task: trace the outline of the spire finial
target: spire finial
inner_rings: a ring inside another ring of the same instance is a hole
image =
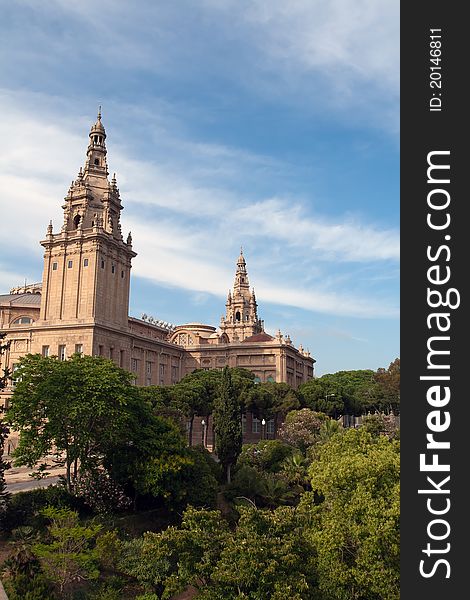
[[[98,120],[101,120],[101,105],[99,105],[97,117]]]

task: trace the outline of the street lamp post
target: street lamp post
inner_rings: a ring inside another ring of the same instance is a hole
[[[205,437],[206,423],[204,419],[203,418],[201,422],[202,428],[202,446],[205,447]]]
[[[329,397],[334,397],[336,396],[335,393],[329,393],[331,394],[326,394],[325,400],[326,400],[327,403]],[[337,417],[336,408],[335,406],[334,413],[334,419],[336,420]]]
[[[265,430],[266,420],[263,418],[261,422],[262,426],[262,439],[265,439]]]

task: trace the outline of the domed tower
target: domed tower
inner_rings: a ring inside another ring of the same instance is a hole
[[[264,323],[258,317],[256,300],[254,290],[250,291],[250,287],[243,250],[241,249],[240,255],[237,261],[235,279],[233,291],[229,291],[226,306],[226,316],[222,317],[220,327],[223,332],[227,334],[230,342],[242,341],[246,338],[261,332],[264,330]]]
[[[96,121],[91,127],[85,163],[72,183],[62,205],[64,219],[60,232],[54,233],[52,223],[48,226],[46,237],[41,243],[45,249],[41,310],[41,320],[51,323],[58,321],[100,323],[124,329],[128,328],[129,292],[131,261],[134,256],[131,235],[124,241],[121,230],[120,217],[122,206],[115,176],[109,182],[107,161],[106,132],[101,120],[101,107]]]

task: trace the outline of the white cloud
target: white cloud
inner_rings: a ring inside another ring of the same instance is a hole
[[[22,28],[28,37],[28,45],[16,48],[16,59],[29,66],[32,59],[53,69],[60,57],[66,57],[72,68],[79,68],[78,76],[89,75],[119,67],[123,81],[131,70],[168,77],[174,82],[185,78],[224,81],[252,93],[309,111],[341,115],[342,120],[359,121],[396,133],[398,128],[399,56],[399,3],[393,0],[205,0],[195,3],[190,0],[173,3],[141,1],[138,7],[128,0],[101,0],[99,7],[91,0],[76,2],[61,0],[40,3],[29,0],[22,21]],[[63,23],[63,31],[53,34],[38,27],[38,23],[52,24],[57,21]],[[4,68],[10,70],[10,63],[5,61]]]
[[[194,174],[194,152],[197,145],[183,139],[175,154],[169,154],[165,166],[129,158],[124,145],[115,148],[110,158],[111,166],[116,168],[126,211],[122,216],[123,232],[132,228],[135,248],[139,254],[134,263],[134,274],[162,284],[223,297],[233,280],[233,266],[238,243],[248,240],[257,293],[260,300],[324,313],[373,317],[397,315],[393,302],[356,290],[335,286],[330,273],[340,261],[378,262],[398,258],[397,234],[347,219],[333,221],[319,215],[314,218],[309,215],[299,199],[285,200],[279,198],[263,199],[247,197],[234,187],[230,189],[224,175],[218,178],[215,172],[206,177]],[[34,112],[18,104],[18,99],[4,96],[0,100],[0,109],[5,117],[0,124],[0,137],[9,141],[0,160],[0,211],[2,223],[2,245],[16,248],[23,253],[31,252],[31,266],[40,272],[38,239],[42,238],[50,218],[54,218],[54,230],[58,230],[62,222],[61,201],[84,158],[89,124],[82,126],[81,119],[67,123],[63,118],[55,122],[39,110]],[[203,144],[205,159],[198,158],[199,163],[229,165],[242,180],[259,163],[269,172],[270,159],[228,148]],[[325,261],[325,272],[317,260],[312,267],[312,250]],[[6,269],[7,259],[0,254],[0,268]],[[6,288],[19,282],[1,280]],[[300,260],[301,269],[294,269],[294,263]]]

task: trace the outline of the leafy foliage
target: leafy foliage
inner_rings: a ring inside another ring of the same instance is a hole
[[[400,402],[400,359],[396,358],[389,366],[387,369],[379,368],[375,374],[374,377],[379,387],[380,393],[380,404],[377,409],[384,411],[391,411],[396,414],[399,414]]]
[[[62,486],[58,485],[53,485],[46,487],[17,493],[12,496],[4,516],[4,528],[8,531],[25,526],[40,528],[45,524],[45,519],[41,512],[41,510],[49,506],[60,508],[68,508],[82,511],[83,507],[82,503]]]
[[[42,510],[43,515],[51,521],[48,529],[50,540],[46,543],[38,543],[33,545],[33,552],[37,556],[46,575],[57,584],[61,592],[73,582],[90,579],[96,579],[99,575],[97,550],[92,546],[101,528],[101,525],[94,525],[84,526],[79,524],[77,513],[68,509],[59,509],[50,507]]]
[[[241,451],[242,447],[241,405],[233,385],[232,378],[229,368],[225,367],[222,374],[222,378],[218,397],[216,399],[213,416],[214,422],[216,453],[225,470],[227,481],[230,482],[230,477],[231,467],[236,461]]]
[[[293,448],[289,445],[280,440],[262,440],[254,444],[244,444],[241,453],[237,462],[237,466],[247,465],[255,468],[261,471],[276,472],[281,470],[283,461],[293,453]]]
[[[32,576],[25,574],[19,574],[13,577],[7,578],[3,581],[9,600],[54,600],[55,596],[53,593],[51,584],[49,580],[45,575],[39,573]]]
[[[95,513],[103,514],[116,512],[128,509],[132,504],[131,499],[125,495],[123,488],[115,481],[111,478],[107,472],[102,469],[92,469],[94,470],[81,471],[76,481],[74,481],[73,488],[74,495],[83,500],[84,504],[90,508]]]
[[[163,599],[168,598],[184,589],[188,584],[194,584],[199,587],[204,586],[210,579],[216,560],[219,555],[225,539],[229,535],[228,526],[217,511],[197,510],[190,507],[184,513],[180,528],[170,527],[160,533],[146,533],[142,538],[124,543],[120,563],[121,571],[133,577],[149,592],[156,592]]]
[[[10,432],[2,417],[3,407],[1,407],[0,410],[0,525],[4,513],[8,505],[10,499],[10,495],[7,489],[5,479],[5,471],[12,465],[3,459],[3,451],[5,442]],[[0,372],[0,390],[4,389],[10,376],[9,370],[7,368]],[[1,358],[4,353],[10,346],[10,342],[3,343],[6,334],[0,332],[0,363],[2,362]]]
[[[288,414],[284,423],[279,430],[279,438],[285,442],[305,453],[308,447],[316,443],[322,424],[329,419],[325,414],[315,412],[309,409],[305,408],[297,411],[293,411]]]
[[[257,385],[248,390],[245,396],[245,410],[251,411],[255,415],[260,418],[275,418],[279,416],[283,417],[290,411],[300,408],[300,402],[296,392],[286,383],[266,382]]]
[[[374,437],[365,431],[351,429],[341,435],[332,437],[328,443],[318,447],[318,459],[312,463],[309,471],[313,488],[324,497],[324,501],[313,511],[316,516],[315,525],[310,531],[310,538],[317,550],[318,558],[319,587],[326,596],[341,600],[356,600],[370,598],[398,599],[399,571],[399,444],[384,436]]]
[[[21,358],[15,375],[16,385],[7,414],[8,421],[20,434],[20,441],[14,455],[16,464],[33,467],[41,458],[55,451],[65,456],[67,489],[72,490],[72,478],[78,476],[78,469],[96,468],[108,446],[120,438],[126,430],[129,408],[136,400],[131,384],[132,375],[117,367],[112,361],[97,357],[75,355],[67,361],[61,361],[53,357],[43,357],[39,355],[28,355]]]
[[[126,543],[121,562],[126,573],[136,578],[149,592],[153,592],[163,599],[167,599],[192,584],[198,590],[197,597],[205,600],[242,598],[253,599],[273,598],[277,600],[311,598],[316,585],[313,548],[302,534],[305,516],[290,508],[280,508],[273,512],[241,507],[241,516],[236,531],[230,531],[218,512],[199,511],[189,508],[184,515],[180,529],[172,527],[159,534],[147,533],[142,540]]]
[[[387,369],[380,368],[375,372],[371,370],[363,370],[341,371],[310,380],[299,387],[298,394],[304,406],[316,411],[324,412],[331,416],[336,417],[342,414],[357,415],[378,411],[399,413],[400,360],[396,358]]]

